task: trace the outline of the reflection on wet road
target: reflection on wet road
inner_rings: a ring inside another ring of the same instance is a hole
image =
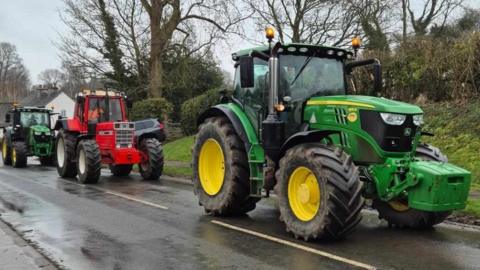
[[[60,265],[69,269],[309,269],[366,269],[374,267],[381,269],[478,269],[480,264],[480,231],[448,225],[442,225],[431,231],[416,231],[392,229],[381,223],[373,212],[365,211],[363,221],[354,234],[345,240],[334,242],[309,242],[297,241],[287,233],[280,222],[272,199],[263,201],[247,216],[224,219],[206,216],[194,197],[190,186],[164,180],[157,182],[145,182],[137,175],[125,178],[116,178],[105,172],[98,185],[91,186],[78,185],[75,181],[58,178],[55,168],[46,168],[30,164],[28,169],[21,170],[0,166],[0,207],[7,211],[0,216]]]

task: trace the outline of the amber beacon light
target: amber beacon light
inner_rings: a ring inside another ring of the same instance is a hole
[[[273,28],[271,27],[267,27],[265,30],[266,37],[268,40],[272,40],[274,38],[275,34],[275,32]]]

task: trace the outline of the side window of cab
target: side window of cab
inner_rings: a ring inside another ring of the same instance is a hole
[[[266,102],[267,90],[268,62],[258,58],[254,58],[254,87],[248,88],[241,88],[240,81],[240,66],[237,66],[235,71],[234,84],[234,96],[244,105],[246,113],[254,127],[258,129],[258,124],[263,117],[264,107],[265,109],[264,103]]]

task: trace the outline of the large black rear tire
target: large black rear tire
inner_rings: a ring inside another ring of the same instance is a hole
[[[90,184],[97,183],[100,177],[101,169],[101,159],[100,150],[97,144],[94,140],[82,140],[78,143],[77,152],[77,165],[78,179],[80,183]]]
[[[373,206],[379,213],[379,218],[384,219],[391,225],[402,228],[425,229],[431,228],[431,227],[444,221],[451,213],[450,211],[434,212],[430,212],[413,209],[408,207],[408,199],[406,198],[394,200],[387,202],[381,200],[377,198],[373,200]],[[437,148],[430,145],[422,143],[418,145],[415,156],[423,160],[431,161],[448,162],[448,158]]]
[[[286,225],[286,230],[294,234],[295,238],[301,238],[305,240],[324,238],[329,239],[335,239],[342,238],[349,234],[360,221],[364,200],[361,193],[362,189],[362,183],[359,179],[359,171],[352,161],[351,157],[339,148],[318,143],[307,143],[298,145],[288,150],[280,162],[276,177],[278,182],[276,189],[279,202],[280,218]]]
[[[76,144],[77,136],[71,133],[60,130],[57,135],[55,147],[55,155],[56,161],[57,171],[60,177],[67,178],[74,178],[77,174],[77,170],[75,162],[76,158]]]
[[[249,166],[247,156],[242,142],[236,133],[231,123],[225,117],[215,117],[206,119],[200,126],[198,131],[193,149],[193,177],[194,191],[199,199],[199,204],[203,206],[206,212],[215,215],[223,215],[221,216],[244,214],[254,209],[259,198],[250,197],[249,170]],[[209,178],[214,177],[210,172],[220,172],[217,184],[213,186],[208,185]],[[206,151],[205,145],[211,146],[217,150],[217,156],[212,156],[208,153],[216,153]]]
[[[126,164],[128,165],[110,165],[109,167],[111,172],[114,176],[121,177],[125,177],[129,175],[132,169],[132,165],[130,164]]]
[[[26,142],[21,141],[17,141],[12,143],[11,152],[12,162],[12,166],[16,168],[23,168],[27,166],[28,150],[28,148]]]
[[[2,157],[4,165],[10,165],[12,164],[11,157],[11,152],[9,144],[8,146],[7,138],[5,133],[4,131],[4,136],[2,140]]]
[[[140,142],[139,150],[143,152],[144,154],[148,156],[148,161],[139,164],[139,170],[144,180],[158,180],[161,175],[162,175],[164,163],[163,149],[161,143],[157,139],[153,138],[146,138]]]

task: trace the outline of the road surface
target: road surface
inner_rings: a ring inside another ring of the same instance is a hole
[[[364,210],[362,222],[354,233],[345,240],[308,242],[297,240],[287,233],[278,218],[273,199],[262,200],[255,210],[242,217],[224,219],[205,215],[189,185],[164,178],[156,182],[143,182],[138,174],[125,178],[115,178],[107,171],[103,171],[99,184],[86,186],[71,180],[59,178],[55,168],[35,165],[31,159],[28,168],[22,169],[0,166],[0,203],[0,207],[5,209],[0,218],[10,224],[39,250],[62,268],[71,269],[303,269],[480,269],[480,231],[474,228],[443,224],[433,230],[423,231],[389,228],[385,222],[379,221],[375,212]]]

